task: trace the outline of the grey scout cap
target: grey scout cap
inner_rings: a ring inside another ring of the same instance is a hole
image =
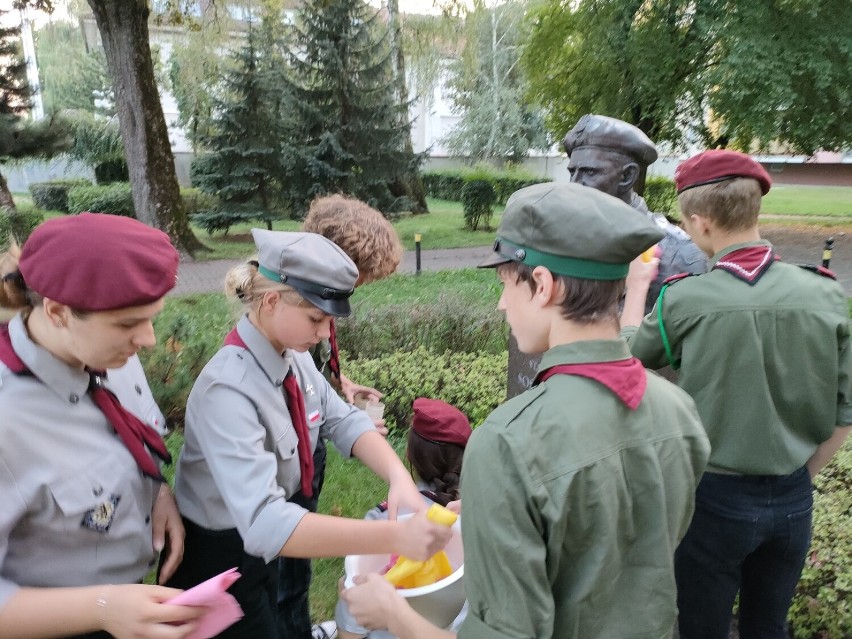
[[[494,249],[495,254],[479,267],[490,267],[514,261],[526,264],[531,267],[544,266],[555,274],[594,280],[618,280],[626,277],[630,262],[643,252],[662,240],[665,234],[656,224],[619,199],[592,188],[573,183],[556,184],[551,182],[527,187],[516,192],[509,198],[498,229]]]
[[[583,147],[599,148],[621,152],[633,158],[646,166],[656,161],[658,155],[655,145],[640,129],[624,121],[606,116],[591,114],[585,114],[565,136],[563,140],[563,145],[567,154],[571,156],[574,150]]]
[[[349,315],[351,311],[349,300],[358,277],[357,267],[341,248],[323,236],[314,233],[269,231],[261,229],[252,229],[252,235],[258,251],[259,272],[268,279],[281,282],[295,289],[308,301],[327,314],[340,317]]]

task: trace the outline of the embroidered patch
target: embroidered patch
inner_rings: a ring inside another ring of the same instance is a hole
[[[114,518],[117,505],[121,499],[121,495],[110,494],[107,500],[103,502],[85,514],[81,523],[81,527],[86,527],[99,532],[104,533],[108,532]]]
[[[321,411],[317,410],[312,412],[308,415],[308,420],[311,424],[312,423],[316,421],[320,418],[320,412]]]

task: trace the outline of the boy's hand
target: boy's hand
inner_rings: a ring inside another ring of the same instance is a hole
[[[355,618],[359,625],[371,630],[386,629],[397,607],[407,605],[403,599],[392,585],[380,575],[374,573],[367,575],[357,575],[354,580],[356,585],[343,591],[340,596],[348,606],[350,612]]]
[[[446,547],[452,534],[452,528],[434,523],[428,519],[425,511],[420,511],[410,518],[398,523],[400,529],[397,546],[394,550],[401,555],[417,561],[424,561]]]
[[[631,262],[626,280],[626,287],[628,290],[637,289],[637,293],[641,290],[643,295],[647,295],[647,291],[657,275],[660,261],[658,257],[652,257],[646,260],[643,254],[638,257]]]

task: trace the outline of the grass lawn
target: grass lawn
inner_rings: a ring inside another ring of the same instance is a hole
[[[832,217],[845,217],[852,218],[852,187],[795,186],[791,185],[773,185],[769,193],[763,198],[761,210],[762,214]]]

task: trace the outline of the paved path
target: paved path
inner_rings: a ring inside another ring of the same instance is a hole
[[[172,295],[184,295],[194,293],[223,291],[224,274],[241,260],[221,260],[199,261],[186,260],[180,263],[177,287],[172,291]],[[483,261],[491,252],[491,246],[470,248],[430,250],[421,252],[421,271],[432,271],[455,268],[472,267]],[[398,273],[414,273],[416,269],[415,251],[405,251]]]
[[[840,228],[802,227],[769,224],[761,227],[762,235],[773,243],[784,260],[793,263],[820,263],[825,240],[829,235],[835,238],[831,267],[836,273],[848,296],[852,296],[852,234],[848,235]],[[196,261],[188,260],[180,263],[178,284],[171,294],[178,295],[203,292],[218,292],[222,290],[224,278],[226,271],[241,260],[228,260]],[[421,270],[432,271],[455,268],[474,267],[491,253],[491,246],[469,248],[425,250],[421,252]],[[405,251],[398,273],[415,273],[415,251]]]

